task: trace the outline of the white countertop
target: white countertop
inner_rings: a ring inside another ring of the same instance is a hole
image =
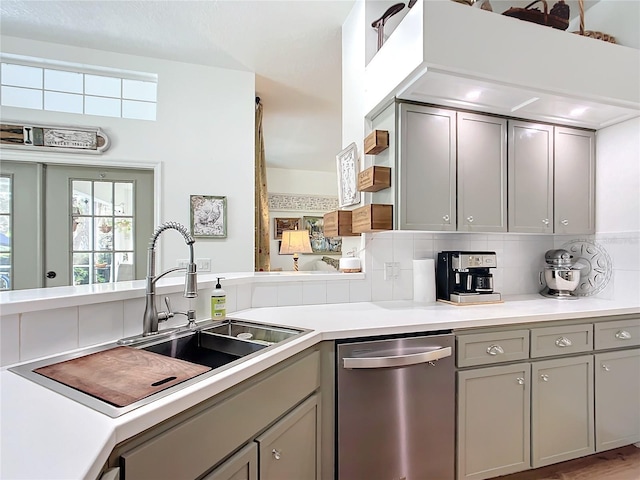
[[[4,369],[0,373],[0,478],[6,480],[29,479],[96,479],[113,448],[119,443],[227,389],[291,356],[324,340],[402,333],[516,324],[521,323],[599,317],[627,314],[640,314],[639,302],[623,303],[593,298],[583,298],[576,300],[557,300],[531,295],[505,299],[505,303],[474,306],[455,306],[442,303],[420,304],[408,301],[376,302],[264,308],[238,312],[232,317],[309,329],[313,332],[213,376],[114,419],[75,402]]]

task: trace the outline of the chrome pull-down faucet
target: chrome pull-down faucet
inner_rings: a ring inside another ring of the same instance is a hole
[[[185,281],[185,287],[183,295],[186,298],[193,298],[197,297],[197,279],[196,266],[194,258],[193,244],[195,241],[188,231],[186,227],[176,222],[166,222],[157,227],[150,239],[148,250],[148,267],[146,279],[146,299],[145,310],[143,318],[143,336],[150,336],[158,333],[158,325],[160,316],[166,319],[172,316],[173,312],[162,312],[162,316],[158,313],[155,302],[155,287],[157,280],[172,272],[182,270],[186,270]],[[181,233],[190,249],[189,262],[187,267],[176,267],[168,269],[157,276],[155,274],[155,248],[157,240],[161,233],[170,229],[174,229]]]

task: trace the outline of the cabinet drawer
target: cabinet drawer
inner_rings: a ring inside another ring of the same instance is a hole
[[[578,352],[584,352],[593,350],[593,328],[591,324],[581,324],[568,326],[537,328],[531,330],[531,358],[561,355]]]
[[[459,335],[457,338],[457,366],[462,367],[478,365],[493,364],[524,359],[528,359],[529,349],[529,334],[528,330],[515,330],[514,331],[480,334]]]
[[[618,348],[630,346],[636,346],[640,345],[640,318],[626,320],[609,322],[595,323],[595,348],[599,349]]]

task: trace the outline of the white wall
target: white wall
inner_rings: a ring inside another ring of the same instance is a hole
[[[2,121],[9,120],[76,126],[86,125],[102,127],[112,141],[111,149],[95,159],[105,165],[112,161],[150,164],[161,164],[162,175],[160,192],[156,192],[156,208],[160,213],[158,221],[176,221],[189,226],[189,195],[194,194],[220,195],[227,197],[228,210],[227,215],[228,237],[224,239],[198,239],[194,247],[197,258],[212,258],[212,272],[253,271],[254,219],[254,147],[255,75],[251,72],[236,71],[34,41],[2,36],[2,52],[158,74],[157,122],[2,107]],[[164,234],[159,243],[162,268],[174,267],[176,258],[185,258],[188,252],[180,235]]]

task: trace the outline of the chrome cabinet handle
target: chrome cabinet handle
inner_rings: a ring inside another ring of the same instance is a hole
[[[348,357],[343,359],[343,368],[348,369],[383,368],[407,366],[432,362],[452,355],[452,347],[445,347],[443,348],[436,348],[425,350],[425,351],[413,354],[378,357]]]
[[[468,215],[467,220],[469,223],[473,223],[474,219],[474,217],[473,216],[469,216]]]
[[[486,353],[492,356],[494,356],[504,354],[504,350],[501,346],[493,344],[494,345],[491,345],[487,348]]]
[[[563,219],[560,223],[565,226],[567,226],[569,223],[570,222],[566,219]]]
[[[622,340],[626,340],[631,339],[631,335],[630,332],[624,330],[620,330],[622,331],[618,331],[615,335],[615,338]]]
[[[543,380],[541,381],[548,382],[549,380],[549,376],[545,374],[541,374],[540,377]]]
[[[555,341],[556,346],[561,347],[561,348],[564,347],[572,346],[572,342],[569,338],[562,336]]]
[[[272,454],[275,460],[280,460],[281,456],[281,451],[277,449],[273,449],[272,452]]]
[[[602,364],[602,367],[604,371],[608,372],[610,371],[610,367],[608,365],[604,364]]]
[[[449,222],[450,218],[450,216],[449,215],[445,215],[442,217],[445,222]]]
[[[546,219],[542,219],[542,223],[546,226],[548,226],[550,222],[549,223],[549,219],[545,218]]]
[[[524,378],[522,377],[518,377],[516,380],[519,385],[523,385],[524,383]]]

